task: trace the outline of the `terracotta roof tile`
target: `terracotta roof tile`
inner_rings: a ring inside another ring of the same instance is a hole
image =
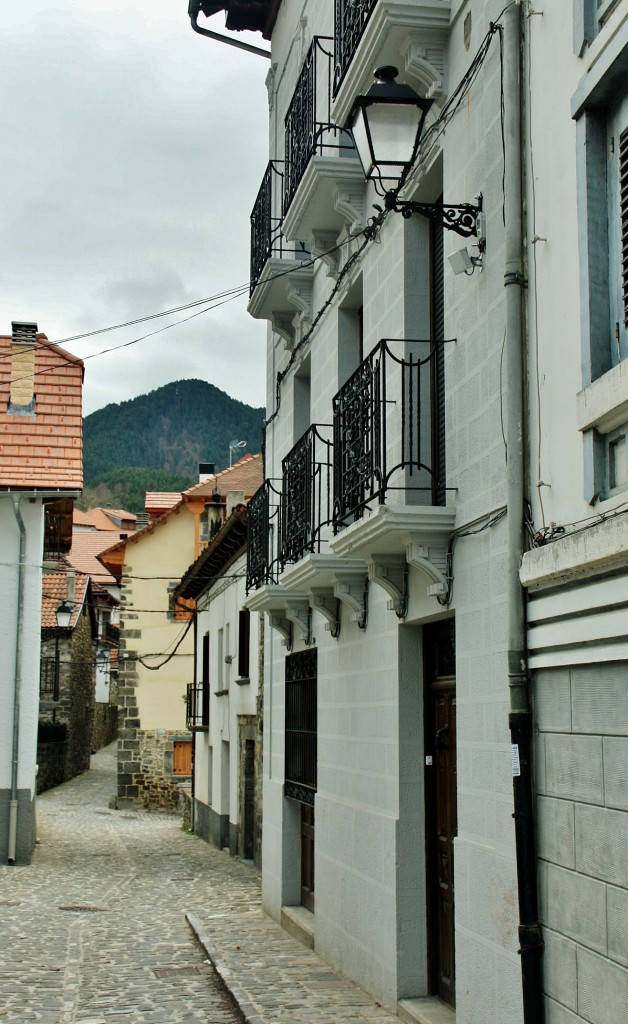
[[[38,334],[35,355],[34,388],[35,408],[33,414],[13,414],[9,412],[12,374],[12,340],[10,336],[0,335],[0,487],[80,490],[82,485],[82,396],[83,362],[49,341],[44,334]]]
[[[89,575],[94,581],[106,586],[115,585],[116,579],[104,567],[97,557],[102,552],[119,542],[120,531],[112,531],[98,530],[88,531],[79,530],[73,531],[71,549],[67,558],[69,563],[76,569]]]
[[[42,628],[57,628],[56,611],[60,604],[68,598],[68,585],[67,572],[61,573],[45,573],[42,580]],[[85,574],[76,571],[74,586],[75,590],[72,604],[74,609],[70,624],[71,629],[75,626],[85,600],[89,577]]]
[[[256,492],[263,482],[263,462],[261,454],[252,455],[248,454],[232,466],[187,490],[183,493],[192,497],[206,495],[210,496],[217,490],[223,497],[230,491],[242,491],[247,499]]]

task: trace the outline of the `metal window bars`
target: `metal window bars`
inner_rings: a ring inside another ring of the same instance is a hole
[[[334,531],[360,517],[372,502],[384,504],[390,491],[404,491],[406,504],[445,504],[445,485],[440,473],[444,463],[444,438],[439,437],[439,398],[438,377],[442,372],[442,358],[438,358],[441,344],[427,340],[383,339],[366,358],[333,399],[334,425]],[[392,345],[404,347],[394,352]]]
[[[209,680],[204,680],[187,685],[186,698],[186,726],[189,731],[208,731],[209,727]]]
[[[251,231],[250,270],[250,295],[254,291],[266,263],[273,256],[279,258],[291,255],[296,259],[306,259],[310,256],[308,246],[302,242],[286,243],[281,230],[282,218],[275,212],[281,209],[281,197],[283,193],[284,175],[278,165],[283,161],[269,161],[250,217]]]
[[[332,440],[324,436],[324,432],[331,434],[331,427],[314,424],[309,427],[282,462],[281,527],[281,561],[282,569],[287,563],[299,561],[307,552],[320,552],[322,541],[321,530],[332,521],[332,499],[331,494],[332,472]]]
[[[278,555],[281,493],[274,486],[270,480],[266,480],[249,501],[247,508],[247,593],[252,589],[257,589],[264,585],[278,582],[279,571],[279,559]]]
[[[335,27],[334,42],[335,58],[333,82],[333,93],[335,97],[354,56],[369,19],[376,5],[377,0],[335,0]]]
[[[328,37],[316,36],[313,40],[307,54],[285,118],[285,154],[283,200],[283,215],[287,213],[310,160],[315,154],[346,155],[354,149],[350,133],[331,122],[331,92],[333,64],[333,55],[323,44],[333,41]]]
[[[288,656],[285,661],[285,787],[285,795],[307,805],[313,805],[317,786],[317,651],[313,649]]]

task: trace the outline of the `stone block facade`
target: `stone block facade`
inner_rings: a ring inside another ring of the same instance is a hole
[[[625,862],[628,845],[628,808],[625,766],[628,761],[628,702],[625,664],[610,664],[539,670],[535,675],[537,807],[541,913],[545,944],[545,982],[551,1021],[590,1021],[601,1024],[621,1019],[628,989],[628,949],[625,924],[628,911],[628,875]]]

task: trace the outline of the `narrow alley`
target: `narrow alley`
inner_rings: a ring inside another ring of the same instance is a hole
[[[182,830],[179,817],[108,808],[115,789],[115,745],[91,757],[91,770],[38,798],[38,846],[31,866],[0,867],[0,1022],[56,1024],[177,1024],[181,1022],[272,1024],[279,1021],[340,1024],[391,1024],[399,1019],[385,1012],[367,995],[335,973],[311,951],[289,936],[261,911],[259,873]]]

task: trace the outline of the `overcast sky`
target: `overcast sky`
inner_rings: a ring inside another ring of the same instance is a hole
[[[9,333],[11,320],[37,321],[40,330],[54,341],[169,309],[247,283],[249,275],[249,218],[267,160],[267,60],[199,36],[191,30],[186,0],[5,0],[0,21],[0,114],[3,142],[0,163],[0,333]],[[137,344],[101,356],[94,353],[132,340],[194,311],[65,345],[85,362],[84,413],[142,394],[175,379],[202,378],[251,405],[264,405],[265,322],[252,320],[246,312],[247,295]],[[223,33],[224,16],[201,17],[198,23]],[[235,34],[262,47],[268,46],[259,34]]]

